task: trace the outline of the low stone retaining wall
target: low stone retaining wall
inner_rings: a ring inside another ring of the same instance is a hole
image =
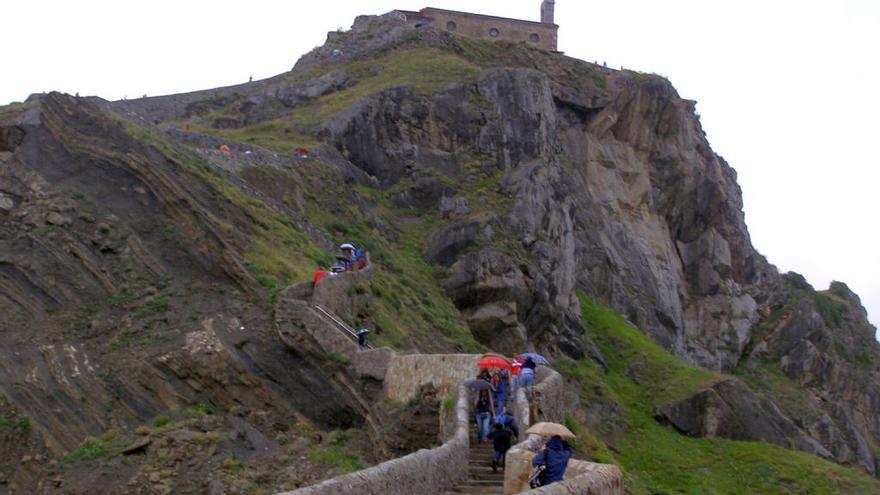
[[[351,360],[356,373],[359,378],[366,378],[383,381],[387,374],[390,362],[396,355],[392,349],[385,347],[381,347],[355,353]]]
[[[405,401],[415,396],[422,385],[432,383],[441,396],[453,393],[462,382],[476,377],[478,370],[475,365],[480,356],[475,354],[418,354],[406,355],[394,354],[390,359],[384,379],[384,394],[394,400]]]
[[[565,494],[616,495],[624,495],[622,471],[614,465],[596,463],[574,459],[570,460],[565,473],[563,481],[530,490],[528,488],[527,481],[531,471],[531,464],[536,452],[511,447],[506,456],[505,481],[505,494],[521,493],[530,494],[548,494],[561,495]],[[543,443],[543,438],[538,437],[533,446],[535,450],[540,449]]]
[[[536,452],[544,445],[544,438],[536,435],[529,435],[526,439],[512,447],[507,453],[505,459],[505,473],[504,494],[508,495],[517,493],[540,494],[560,494],[624,495],[622,471],[616,466],[571,459],[565,473],[565,480],[530,491],[527,483],[531,470],[531,464]],[[531,392],[534,407],[530,407],[525,391],[520,388],[514,402],[514,412],[522,432],[537,421],[563,422],[567,404],[564,380],[560,374],[550,368],[540,366],[537,377],[538,382]],[[539,416],[531,417],[536,409]]]
[[[276,327],[282,340],[288,345],[296,349],[302,349],[303,338],[310,337],[320,348],[315,350],[326,354],[334,353],[347,359],[352,360],[358,351],[358,347],[352,338],[341,331],[328,319],[313,309],[307,301],[283,298],[276,305],[275,317]]]
[[[313,286],[310,302],[314,305],[320,306],[344,321],[353,321],[362,310],[368,306],[372,298],[373,270],[372,265],[368,264],[365,268],[355,271],[345,272],[335,276],[327,275]]]
[[[414,493],[439,493],[455,485],[466,478],[467,474],[469,441],[468,430],[470,423],[468,411],[468,395],[464,385],[459,385],[458,390],[458,399],[456,405],[457,428],[453,436],[440,447],[429,450],[424,449],[400,458],[391,460],[370,468],[331,479],[316,485],[282,493],[277,495],[345,495],[349,494],[368,495],[408,495]]]

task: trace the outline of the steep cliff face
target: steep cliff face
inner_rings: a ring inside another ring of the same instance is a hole
[[[317,135],[335,144],[350,161],[388,185],[413,177],[411,207],[436,211],[441,199],[463,194],[449,182],[490,178],[503,201],[451,223],[439,232],[429,250],[435,261],[453,267],[447,289],[481,335],[503,335],[516,346],[525,338],[540,345],[558,347],[573,356],[581,355],[582,330],[577,323],[576,286],[611,304],[680,357],[708,368],[729,371],[736,367],[758,317],[759,300],[764,303],[777,278],[775,272],[751,246],[742,215],[741,195],[732,169],[711,151],[694,113],[693,103],[682,100],[668,82],[657,77],[617,71],[606,73],[596,67],[559,56],[543,55],[527,61],[476,54],[473,62],[506,66],[482,70],[469,84],[457,84],[428,95],[397,87],[363,99],[328,120]],[[436,183],[432,206],[423,191],[427,180]],[[467,46],[453,46],[468,56]],[[481,242],[493,237],[507,242]],[[338,41],[344,51],[350,44]]]
[[[10,316],[1,321],[0,376],[8,417],[31,416],[43,443],[62,453],[118,423],[128,430],[169,408],[206,400],[226,411],[241,402],[254,411],[269,411],[282,423],[305,418],[325,429],[361,425],[368,410],[339,387],[337,371],[280,348],[270,329],[272,293],[307,278],[314,267],[329,262],[333,241],[354,240],[367,246],[378,269],[369,288],[351,287],[359,309],[344,315],[351,323],[370,325],[379,343],[425,351],[490,349],[509,353],[533,348],[559,358],[605,360],[583,322],[578,290],[611,307],[682,361],[737,376],[671,404],[658,404],[658,416],[687,434],[773,441],[875,472],[874,450],[880,437],[879,349],[857,297],[840,283],[819,294],[794,275],[781,276],[750,244],[734,170],[711,150],[693,108],[663,77],[614,70],[522,46],[480,42],[428,29],[412,29],[390,18],[361,17],[350,32],[332,33],[326,44],[303,57],[292,72],[251,84],[187,94],[119,102],[85,101],[54,94],[0,115],[0,309]],[[739,405],[768,421],[766,429],[749,424]],[[309,160],[291,156],[300,145],[310,147]],[[92,408],[79,408],[83,397],[98,397]],[[125,412],[102,417],[112,407]]]
[[[405,88],[390,88],[367,97],[323,123],[315,135],[335,145],[346,158],[397,192],[395,204],[424,214],[439,213],[443,221],[425,246],[428,258],[452,271],[443,284],[479,341],[502,351],[529,345],[579,358],[590,343],[580,322],[575,287],[612,306],[681,359],[709,369],[740,374],[782,403],[786,396],[753,374],[754,362],[781,372],[801,390],[812,412],[806,416],[785,406],[791,441],[804,443],[806,450],[876,472],[872,447],[878,437],[875,379],[880,353],[858,300],[838,286],[825,295],[791,285],[752,247],[743,217],[741,195],[734,170],[710,148],[694,110],[694,103],[680,98],[666,79],[637,73],[610,71],[563,57],[509,47],[507,51],[429,32],[418,35],[421,44],[451,50],[482,69],[469,80],[427,94]],[[353,32],[332,39],[323,50],[360,47],[375,18],[356,24]],[[489,185],[475,200],[470,192]]]

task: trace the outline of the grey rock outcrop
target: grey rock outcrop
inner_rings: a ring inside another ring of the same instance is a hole
[[[700,391],[692,396],[677,402],[655,408],[654,414],[659,421],[669,424],[679,431],[689,436],[702,437],[706,436],[728,438],[734,440],[764,441],[785,447],[793,446],[798,449],[830,460],[834,456],[817,441],[800,430],[790,419],[785,416],[771,400],[754,394],[741,382],[732,379],[722,381]]]

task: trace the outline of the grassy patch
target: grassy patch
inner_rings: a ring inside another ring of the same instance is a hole
[[[441,406],[443,413],[447,414],[451,412],[455,406],[457,401],[457,396],[453,394],[449,394],[444,396],[441,402]]]
[[[356,83],[350,87],[297,105],[284,117],[236,129],[218,130],[202,126],[196,129],[202,132],[237,141],[257,145],[280,153],[291,153],[299,146],[309,147],[317,143],[312,134],[319,126],[333,115],[349,107],[359,100],[397,86],[407,87],[419,94],[431,94],[452,83],[474,81],[479,73],[479,68],[451,53],[435,49],[415,48],[397,50],[377,59],[355,61],[330,67],[326,70],[344,70]],[[219,115],[211,114],[203,120],[208,121]]]
[[[224,470],[231,473],[239,473],[244,469],[244,465],[238,460],[232,457],[228,457],[223,460],[221,467]]]
[[[352,205],[328,203],[336,198],[347,198],[347,190],[327,190],[308,209],[309,218],[323,226],[335,243],[351,241],[365,247],[370,254],[374,269],[373,291],[374,297],[370,305],[371,322],[351,322],[355,327],[372,325],[371,345],[399,348],[415,345],[422,351],[455,349],[464,353],[480,349],[458,311],[442,290],[440,282],[445,276],[439,269],[428,264],[421,255],[426,236],[435,226],[435,220],[427,216],[403,229],[395,242],[391,242],[365,221]],[[340,222],[339,218],[353,219],[350,223]],[[380,205],[379,211],[387,213]]]
[[[352,431],[336,430],[329,433],[324,442],[311,451],[306,457],[311,461],[324,463],[333,466],[338,474],[343,474],[363,469],[366,465],[363,459],[350,444],[351,442]]]
[[[845,323],[845,316],[849,310],[848,304],[842,300],[828,292],[815,292],[813,295],[813,300],[818,311],[827,325],[833,328],[839,327]]]
[[[88,438],[76,449],[69,453],[63,458],[62,462],[67,463],[108,459],[117,456],[124,446],[113,432],[111,432],[97,438]]]
[[[203,417],[209,415],[213,414],[213,410],[211,406],[203,402],[201,402],[190,406],[183,410],[182,416],[187,419],[195,419]]]
[[[615,454],[571,417],[566,422],[580,434],[579,448],[593,458],[619,464],[626,473],[627,489],[634,493],[727,493],[731,494],[750,493],[774,494],[805,493],[817,494],[848,493],[873,493],[880,490],[880,483],[857,470],[837,465],[807,454],[760,442],[742,442],[713,438],[689,438],[659,424],[651,416],[655,405],[682,398],[722,377],[716,374],[684,364],[655,344],[608,308],[597,304],[580,295],[584,324],[610,364],[607,375],[592,361],[558,362],[557,367],[566,375],[581,383],[581,399],[586,406],[594,401],[611,400],[620,405],[621,415],[616,419],[626,431],[614,441]],[[626,376],[627,367],[634,362],[643,363],[638,384]]]
[[[35,101],[20,103],[12,103],[4,106],[0,106],[0,119],[8,117],[15,114],[23,112],[28,109],[33,108],[39,105],[39,101],[33,100]]]
[[[754,390],[771,396],[784,412],[793,419],[802,419],[806,421],[813,419],[817,419],[822,413],[816,410],[809,395],[808,391],[786,376],[779,367],[778,363],[767,363],[747,362],[736,369],[735,374]]]
[[[171,424],[173,420],[167,415],[162,414],[153,419],[153,426],[157,428],[162,428]]]
[[[134,311],[133,316],[137,318],[143,318],[149,316],[167,313],[170,309],[170,305],[168,297],[166,294],[159,294],[149,300],[143,305],[138,308]]]
[[[347,365],[350,363],[349,359],[342,355],[332,351],[327,353],[327,359],[337,364],[343,365]]]
[[[208,186],[251,222],[248,237],[249,246],[244,255],[244,264],[258,282],[272,294],[290,282],[308,279],[320,262],[328,258],[329,254],[320,249],[295,223],[263,202],[246,194],[219,174],[212,166],[201,159],[182,152],[168,145],[145,130],[123,123],[124,128],[132,136],[150,145]],[[232,234],[237,229],[220,218],[213,218],[225,233]]]
[[[123,328],[114,335],[108,343],[108,351],[113,351],[136,348],[147,348],[169,341],[172,337],[167,333],[156,330],[147,329]]]
[[[19,415],[15,413],[10,413],[6,415],[0,416],[0,430],[5,430],[20,434],[27,434],[33,429],[30,420],[25,416]]]

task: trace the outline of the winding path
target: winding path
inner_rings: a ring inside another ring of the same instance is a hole
[[[382,381],[384,394],[391,400],[405,401],[413,397],[421,386],[431,382],[441,395],[456,394],[456,406],[441,417],[445,442],[437,448],[421,450],[354,473],[338,476],[315,485],[283,493],[278,495],[393,495],[445,493],[450,494],[509,494],[518,493],[624,495],[622,472],[616,466],[573,460],[569,464],[565,481],[530,491],[526,483],[532,458],[544,441],[541,437],[530,435],[507,452],[505,470],[491,471],[491,445],[480,445],[475,439],[469,392],[462,383],[473,375],[473,366],[479,356],[468,354],[398,354],[386,347],[360,352],[351,335],[333,321],[343,320],[329,310],[330,318],[315,309],[325,304],[315,296],[320,293],[345,294],[348,286],[362,282],[369,273],[332,277],[319,291],[302,284],[285,289],[277,300],[275,311],[276,328],[282,342],[299,350],[307,343],[326,355],[332,353],[348,358],[355,376]],[[532,407],[520,389],[512,401],[512,409],[522,432],[537,419],[562,422],[567,406],[563,377],[549,367],[540,367]],[[539,418],[532,418],[530,409],[537,412]]]

